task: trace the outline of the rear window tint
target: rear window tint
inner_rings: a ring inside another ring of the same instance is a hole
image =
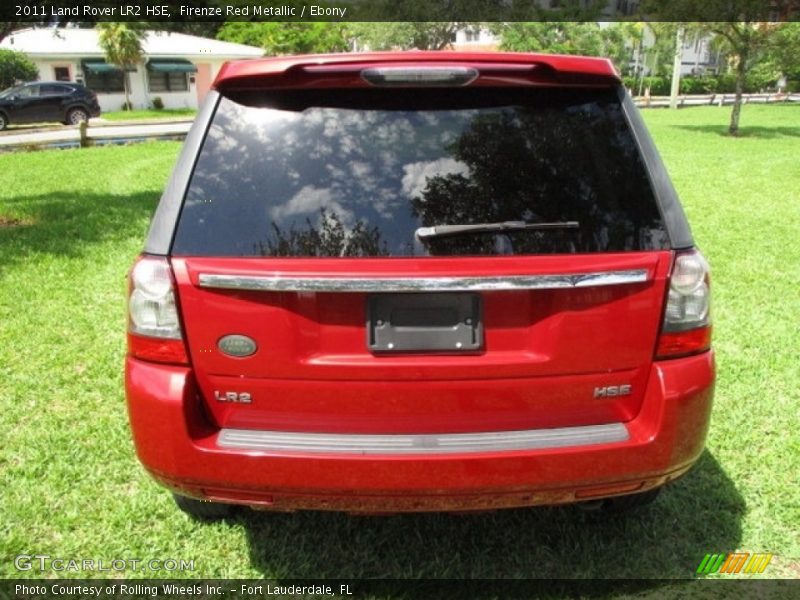
[[[272,97],[254,93],[221,99],[194,169],[178,223],[172,251],[174,255],[315,257],[485,255],[635,251],[667,248],[668,239],[644,165],[614,90],[476,89],[449,90],[335,90],[283,92]],[[504,222],[578,222],[577,229],[475,233],[421,240],[414,234],[419,227]]]

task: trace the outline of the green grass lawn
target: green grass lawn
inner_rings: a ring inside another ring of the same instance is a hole
[[[194,109],[186,109],[165,109],[157,110],[151,109],[143,110],[103,112],[100,118],[111,121],[117,121],[161,119],[180,117],[194,117],[198,112]]]
[[[600,521],[569,508],[524,509],[466,516],[447,514],[365,517],[321,513],[265,514],[246,512],[229,521],[200,525],[177,511],[169,495],[146,475],[135,459],[124,404],[122,377],[124,347],[126,271],[142,245],[148,221],[180,146],[165,141],[129,146],[0,155],[0,553],[0,577],[36,576],[15,571],[12,558],[20,553],[111,560],[117,558],[179,558],[195,561],[195,570],[181,575],[197,577],[690,577],[705,553],[740,550],[777,553],[765,576],[800,577],[799,403],[800,239],[800,106],[745,106],[740,139],[723,136],[730,110],[713,107],[644,113],[684,201],[698,244],[712,263],[718,384],[708,448],[697,467],[649,508],[624,518]],[[166,574],[131,571],[134,577]]]

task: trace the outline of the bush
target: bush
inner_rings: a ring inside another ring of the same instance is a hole
[[[721,75],[685,76],[681,77],[679,94],[686,95],[730,94],[735,93],[736,77],[734,73],[726,73]],[[764,70],[754,70],[747,74],[744,87],[744,93],[758,93],[764,91],[775,91],[777,87],[777,78],[773,72]],[[669,95],[671,87],[671,78],[664,76],[652,76],[644,78],[642,87],[643,93],[649,86],[651,96],[664,96]],[[634,96],[639,90],[639,80],[632,76],[624,76],[622,80],[625,87],[633,91]],[[796,80],[788,80],[786,91],[799,91],[800,81]]]
[[[38,71],[34,63],[22,53],[10,50],[0,49],[0,90],[13,86],[17,83],[35,80],[38,79]]]
[[[622,79],[624,87],[636,93],[638,81],[636,77],[632,76],[623,76]]]
[[[755,93],[767,91],[773,91],[777,89],[777,83],[778,77],[773,74],[775,73],[764,71],[755,71],[747,74],[745,84],[745,91],[748,93]]]
[[[735,87],[736,75],[729,73],[718,75],[717,80],[717,87],[715,91],[717,93],[726,94],[735,92]]]
[[[154,97],[152,100],[152,108],[155,110],[162,110],[164,109],[164,105],[163,101],[161,97]]]
[[[662,76],[651,76],[643,78],[643,90],[650,89],[650,94],[653,96],[664,96],[669,95],[671,82],[670,78]]]
[[[751,72],[746,75],[742,93],[756,93],[775,90],[777,85],[777,78],[772,73],[766,72]],[[736,87],[736,75],[732,73],[727,73],[718,76],[717,80],[716,93],[725,94],[730,94],[735,93]]]
[[[679,93],[683,95],[734,94],[736,87],[736,75],[732,73],[726,73],[715,77],[710,75],[698,76],[682,76],[680,83]],[[777,78],[772,72],[755,70],[747,74],[743,89],[743,93],[758,93],[764,91],[774,91],[777,87]],[[671,87],[671,77],[645,77],[643,89],[650,87],[650,93],[654,96],[664,96],[669,95]],[[626,86],[638,93],[638,85],[630,78],[622,78]]]
[[[715,93],[719,84],[717,78],[710,76],[686,76],[681,79],[680,86],[680,94],[689,94],[702,95]]]

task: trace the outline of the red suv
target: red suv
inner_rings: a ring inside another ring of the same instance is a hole
[[[155,214],[145,249],[131,270],[126,391],[133,434],[140,461],[189,514],[221,516],[235,504],[275,510],[312,509],[378,512],[460,510],[583,502],[595,507],[626,507],[652,500],[661,486],[685,473],[702,453],[708,425],[715,377],[710,335],[708,266],[695,246],[677,196],[644,124],[609,61],[594,58],[502,53],[419,52],[301,56],[230,63],[222,69],[184,145],[184,149]]]

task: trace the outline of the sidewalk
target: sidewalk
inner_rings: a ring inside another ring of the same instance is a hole
[[[127,141],[140,141],[150,138],[173,137],[184,137],[193,123],[192,117],[142,121],[138,120],[114,122],[97,119],[90,120],[87,130],[87,140],[103,143],[123,143]],[[80,129],[76,126],[56,126],[52,127],[3,131],[0,135],[0,150],[13,150],[18,147],[24,148],[34,146],[54,147],[75,146],[80,145]]]

